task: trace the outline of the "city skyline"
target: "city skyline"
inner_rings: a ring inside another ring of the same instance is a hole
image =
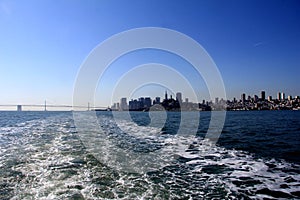
[[[298,95],[293,96],[291,95],[285,96],[285,92],[278,92],[276,98],[273,98],[273,96],[266,96],[266,90],[261,90],[259,94],[247,95],[246,93],[242,93],[239,99],[235,98],[231,99],[225,99],[217,97],[213,100],[204,100],[196,102],[189,101],[188,97],[184,97],[183,101],[183,93],[181,92],[172,93],[168,95],[167,89],[163,98],[160,96],[152,97],[146,96],[142,96],[135,98],[127,99],[127,97],[122,97],[119,103],[114,103],[110,108],[113,110],[125,111],[126,110],[139,111],[146,110],[153,106],[157,104],[162,105],[166,108],[166,105],[163,103],[168,100],[174,100],[173,103],[175,102],[177,108],[180,109],[182,107],[185,109],[189,107],[195,109],[201,109],[201,105],[206,105],[211,107],[209,109],[206,107],[202,110],[210,110],[228,108],[232,110],[242,110],[246,108],[250,108],[253,109],[257,108],[257,103],[260,103],[261,109],[270,109],[270,106],[274,107],[273,109],[280,109],[280,107],[275,107],[280,104],[281,104],[281,109],[287,109],[289,105],[291,109],[300,109],[300,96]],[[273,105],[264,105],[265,102],[273,103]],[[291,102],[296,103],[294,108],[292,105]],[[199,104],[199,107],[196,107],[195,104]],[[252,102],[252,105],[247,105]]]
[[[221,108],[225,105],[228,107],[235,103],[240,103],[245,106],[248,103],[269,102],[278,104],[283,103],[289,103],[293,101],[297,103],[295,110],[300,110],[300,95],[287,95],[283,92],[278,92],[276,96],[274,97],[270,95],[267,96],[268,93],[264,90],[259,91],[260,93],[250,95],[245,93],[241,93],[240,98],[233,97],[232,99],[227,98],[227,99],[216,97],[214,99],[203,99],[200,101],[195,101],[197,102],[190,101],[188,97],[184,96],[182,92],[170,93],[166,90],[164,96],[158,96],[152,97],[145,95],[133,98],[122,97],[119,102],[116,102],[111,105],[105,106],[94,104],[87,102],[87,105],[73,105],[47,104],[46,99],[43,104],[0,104],[0,110],[35,111],[61,111],[65,110],[67,111],[76,109],[83,110],[104,110],[109,109],[122,111],[127,110],[132,110],[141,111],[145,108],[149,108],[157,104],[163,105],[164,100],[172,100],[177,101],[179,107],[183,105],[184,108],[191,107],[194,109],[199,103],[199,107],[201,110],[201,105],[217,106],[217,110]],[[23,109],[24,106],[27,109]],[[205,109],[202,111],[206,111],[206,107]],[[284,104],[281,105],[285,106]]]
[[[279,100],[284,99],[288,99],[289,96],[293,98],[295,98],[300,95],[292,95],[294,94],[287,95],[283,92],[279,91],[275,96],[270,95],[266,95],[266,91],[265,90],[261,90],[260,93],[260,98],[264,99],[268,99],[270,97],[273,99],[277,99]],[[166,96],[157,95],[155,96],[143,95],[141,96],[132,98],[124,97],[123,97],[120,99],[125,98],[128,100],[133,100],[141,98],[147,98],[147,97],[155,100],[155,98],[159,97],[160,99],[164,99],[162,98]],[[229,100],[238,99],[242,100],[243,99],[242,95],[245,94],[245,99],[247,99],[249,97],[254,98],[255,96],[259,97],[257,94],[259,93],[250,94],[244,93],[244,92],[240,94],[240,98],[238,97],[228,98],[225,100]],[[182,95],[184,93],[180,92],[176,92],[174,96],[174,93],[170,93],[170,95],[167,91],[168,95],[172,96],[172,98],[176,99],[176,94],[178,94],[178,93]],[[213,101],[213,99],[203,99],[201,100],[209,101]],[[189,97],[184,97],[184,99],[189,99]],[[220,97],[216,97],[214,100],[217,98],[219,98]],[[264,95],[261,94],[264,93]],[[264,97],[266,98],[263,98]],[[274,98],[275,97],[277,98]]]
[[[45,99],[51,104],[72,104],[72,96],[77,75],[81,65],[93,48],[111,36],[130,29],[144,27],[161,27],[175,30],[187,35],[202,45],[216,64],[223,79],[228,99],[239,98],[242,92],[253,95],[257,91],[266,90],[273,98],[277,96],[278,91],[285,91],[286,95],[295,95],[300,94],[300,89],[297,83],[300,59],[300,28],[299,24],[300,12],[300,3],[296,1],[274,1],[270,2],[252,1],[222,1],[218,0],[208,1],[153,1],[149,2],[131,1],[91,1],[87,3],[83,1],[70,2],[66,1],[53,2],[48,0],[41,2],[30,0],[25,2],[0,0],[0,24],[2,28],[0,35],[0,85],[1,93],[0,104],[43,104]],[[146,63],[153,62],[165,64],[172,67],[191,81],[196,93],[203,95],[205,99],[210,98],[205,83],[201,77],[195,75],[191,65],[184,60],[166,52],[148,50],[140,52],[133,52],[123,56],[111,65],[98,88],[95,101],[102,106],[108,106],[113,101],[118,101],[123,94],[115,94],[115,99],[111,99],[110,93],[121,76],[136,66]],[[193,101],[192,92],[180,87],[181,91]],[[155,96],[156,90],[149,87],[143,93]],[[173,77],[162,74],[167,80]],[[124,92],[127,86],[123,86]]]

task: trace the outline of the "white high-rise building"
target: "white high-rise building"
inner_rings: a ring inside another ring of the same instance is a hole
[[[283,91],[281,94],[281,100],[285,100],[285,93]]]
[[[121,98],[120,102],[120,106],[119,110],[122,111],[129,109],[128,108],[127,102],[127,98]]]

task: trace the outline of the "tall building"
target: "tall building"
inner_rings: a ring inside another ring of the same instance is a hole
[[[272,96],[268,96],[268,101],[272,101]]]
[[[129,101],[129,110],[136,110],[141,109],[140,102],[135,99],[136,100],[133,100]]]
[[[115,102],[111,107],[111,109],[115,109],[113,110],[117,109],[117,104]]]
[[[166,90],[165,92],[165,100],[169,99],[168,98],[168,95]]]
[[[155,99],[155,103],[158,104],[160,104],[160,97],[156,97]]]
[[[145,106],[145,98],[144,97],[140,97],[139,100],[139,105],[140,103],[139,107],[141,108],[144,108]]]
[[[138,99],[133,99],[130,101],[129,102],[129,110],[142,110],[146,108],[150,108],[152,105],[152,101],[150,97],[145,97],[147,98],[141,97],[137,100]],[[155,101],[154,99],[154,103],[156,103]],[[123,109],[124,111],[124,108]]]
[[[278,92],[277,97],[277,98],[280,102],[281,98],[281,92]]]
[[[265,100],[266,96],[265,98],[265,91],[261,91],[261,100]]]
[[[151,107],[152,103],[152,101],[150,97],[147,97],[145,98],[144,107],[149,108]]]
[[[182,93],[181,92],[177,92],[176,95],[176,99],[181,105],[182,101]]]
[[[246,94],[244,92],[241,96],[241,101],[244,103],[246,100]]]
[[[254,102],[257,102],[259,98],[258,97],[257,95],[254,95],[253,100],[254,98]]]
[[[215,99],[215,104],[218,104],[219,102],[219,98],[217,96]]]
[[[281,94],[281,100],[285,100],[285,93],[283,91]]]
[[[185,98],[185,102],[188,103],[189,102],[188,98]]]
[[[248,94],[248,99],[246,100],[251,101],[252,99],[250,95],[249,95]]]
[[[129,108],[126,107],[128,107],[127,104],[127,98],[121,98],[120,103],[120,109],[118,110],[123,111]]]

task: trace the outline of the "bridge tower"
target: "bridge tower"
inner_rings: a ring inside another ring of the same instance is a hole
[[[22,105],[17,105],[17,111],[22,111]]]
[[[47,111],[46,103],[46,99],[45,101],[44,107],[44,111]]]

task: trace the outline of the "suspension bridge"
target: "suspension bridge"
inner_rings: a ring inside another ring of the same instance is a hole
[[[89,102],[87,106],[71,105],[65,105],[61,104],[61,105],[52,104],[48,104],[47,105],[46,100],[44,104],[4,104],[0,105],[0,108],[16,108],[17,111],[22,111],[24,107],[27,108],[40,108],[42,109],[40,110],[47,111],[48,108],[65,109],[76,110],[74,109],[87,110],[87,111],[94,110],[110,110],[110,108],[108,107],[94,106],[90,106]]]

